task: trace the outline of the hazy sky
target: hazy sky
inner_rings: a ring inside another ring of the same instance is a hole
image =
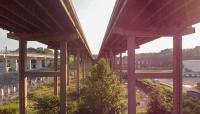
[[[93,54],[97,54],[99,51],[108,23],[114,6],[115,0],[72,0],[78,16],[85,35],[90,48]],[[172,48],[172,38],[164,37],[165,38],[161,38],[154,41],[141,46],[140,45],[141,48],[136,51],[137,53],[146,52],[157,52],[163,49],[170,48]],[[192,48],[196,46],[200,46],[200,24],[198,24],[194,26],[196,29],[196,33],[191,35],[185,36],[183,38],[183,48]],[[6,46],[8,46],[8,49],[14,49],[18,48],[18,42],[16,41],[7,39],[6,36],[7,31],[3,30],[0,29],[0,49],[1,49]],[[33,42],[29,42],[28,47],[45,47],[47,46],[37,43]]]

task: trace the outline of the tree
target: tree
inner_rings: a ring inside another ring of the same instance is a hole
[[[163,89],[159,88],[161,89],[153,90],[152,88],[152,92],[148,95],[150,96],[150,101],[148,103],[148,114],[160,114],[162,111],[162,114],[172,114],[173,103],[172,102],[172,92],[166,90],[162,88]]]
[[[47,54],[53,54],[53,51],[48,48],[44,48],[44,52],[42,53]]]
[[[120,84],[120,82],[115,74],[111,71],[109,66],[106,62],[105,59],[100,59],[97,64],[93,65],[91,72],[91,76],[87,76],[85,82],[84,88],[83,88],[81,93],[82,95],[82,102],[83,102],[79,113],[84,114],[113,114],[125,111],[127,107],[126,106],[127,102],[125,99],[126,96],[124,87]]]
[[[30,47],[26,50],[29,51],[27,52],[34,53],[38,51],[34,48]]]
[[[40,47],[39,47],[37,48],[36,49],[37,53],[43,53],[44,52],[44,48]]]
[[[35,109],[38,110],[37,114],[59,114],[60,112],[60,104],[59,97],[50,95],[48,95],[46,96],[39,97],[34,99],[36,99],[36,103],[33,105],[35,105]]]

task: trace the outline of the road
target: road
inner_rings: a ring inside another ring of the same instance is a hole
[[[195,87],[197,83],[200,83],[200,77],[186,77],[188,78],[184,77],[183,80],[183,91],[186,91],[191,89]],[[173,83],[172,79],[159,79],[159,82],[170,85],[171,85],[172,87]]]

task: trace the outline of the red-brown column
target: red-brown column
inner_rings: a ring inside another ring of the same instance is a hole
[[[173,83],[173,91],[174,95],[173,93],[174,103],[174,114],[182,114],[182,36],[180,35],[175,35],[173,39],[173,67],[174,72]]]
[[[56,49],[54,49],[54,70],[57,71],[58,69],[58,50]],[[56,75],[54,78],[54,95],[57,96],[58,96],[58,78]]]
[[[21,40],[19,40],[19,101],[20,107],[19,105],[20,110],[20,114],[26,114],[27,98],[27,77],[25,75],[26,65],[27,49],[27,41]]]
[[[113,65],[113,52],[111,48],[109,51],[109,57],[110,55],[109,60],[110,60],[109,63],[110,61],[110,66],[112,69]]]
[[[120,72],[120,82],[122,82],[122,53],[120,53],[119,68]]]
[[[109,60],[107,52],[105,55],[105,59],[108,64],[109,62]]]
[[[127,43],[128,57],[128,114],[136,114],[136,79],[134,75],[135,73],[135,48],[136,46],[135,37],[130,37],[127,39]]]
[[[74,80],[76,80],[76,57],[77,56],[73,55],[74,61],[73,62],[74,74]]]
[[[83,68],[83,72],[82,70],[83,80],[85,77],[85,59],[84,55],[82,60]]]
[[[78,95],[80,92],[80,49],[77,49],[77,62],[76,60],[77,64],[76,62],[77,66],[76,64],[77,69],[76,82],[76,91]]]
[[[63,40],[60,44],[60,52],[61,50],[60,55],[61,53],[60,58],[60,105],[61,105],[60,109],[60,113],[62,114],[66,114],[67,110],[66,106],[67,96],[67,63],[68,65],[67,60],[67,42],[63,42]]]
[[[67,66],[68,70],[67,68],[67,85],[69,85],[70,81],[70,69],[69,65],[70,67],[69,63],[70,59],[69,61],[70,57],[69,55],[67,58],[67,64],[68,62]]]
[[[113,55],[113,60],[112,65],[114,70],[116,70],[116,57],[117,56]]]

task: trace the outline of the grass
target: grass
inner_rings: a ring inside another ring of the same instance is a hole
[[[137,110],[137,114],[147,114],[147,109],[145,108],[143,109],[141,109]]]
[[[18,100],[14,101],[8,104],[2,105],[0,108],[0,114],[20,114],[18,113],[19,111],[19,104],[18,106],[19,102],[17,101]]]
[[[45,84],[42,86],[32,91],[28,92],[28,96],[26,97],[28,97],[27,102],[28,100],[27,104],[28,102],[27,107],[27,113],[30,114],[36,114],[37,110],[34,109],[33,106],[37,97],[39,96],[52,95],[53,95],[53,83],[48,83],[50,84]],[[18,100],[14,100],[14,101],[7,104],[1,105],[0,108],[0,114],[19,114],[19,104]]]
[[[53,83],[48,83],[50,84],[45,84],[42,86],[32,91],[28,92],[28,96],[26,97],[28,97],[27,112],[29,114],[37,114],[37,110],[35,110],[34,105],[35,102],[39,95],[41,98],[42,96],[53,95],[54,90],[53,86],[54,87]],[[1,106],[0,109],[0,114],[19,114],[19,105],[18,107],[19,103],[18,100],[16,100],[12,102]],[[69,92],[68,99],[69,101],[67,102],[71,102],[69,107],[73,108],[77,106],[73,106],[73,105],[77,105],[75,101],[73,100],[76,99],[71,96],[73,96],[72,94],[75,90],[75,84],[70,84],[68,87],[68,94]],[[137,102],[139,103],[143,102],[143,100],[141,92],[138,89],[137,92]],[[137,114],[145,114],[145,109],[140,109]],[[126,91],[127,96],[128,98],[128,94]],[[73,110],[77,110],[75,109],[70,109]]]

